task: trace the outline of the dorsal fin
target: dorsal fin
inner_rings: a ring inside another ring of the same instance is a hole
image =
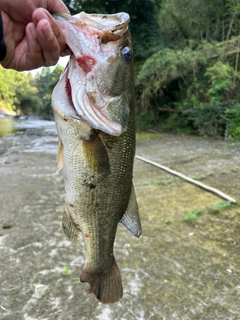
[[[128,206],[124,215],[123,216],[120,221],[134,236],[139,237],[141,237],[140,236],[142,232],[140,217],[139,215],[135,192],[133,184],[132,185],[131,193],[129,201]]]

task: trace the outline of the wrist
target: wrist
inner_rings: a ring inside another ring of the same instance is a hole
[[[6,57],[7,49],[6,50],[6,45],[4,41],[4,35],[3,24],[1,10],[0,11],[0,62]]]

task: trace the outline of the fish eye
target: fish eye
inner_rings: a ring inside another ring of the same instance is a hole
[[[124,47],[121,51],[122,54],[126,62],[130,62],[132,58],[132,54],[131,49],[127,46],[128,47]]]

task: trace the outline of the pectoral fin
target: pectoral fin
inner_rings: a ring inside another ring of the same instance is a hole
[[[64,207],[64,213],[62,223],[62,227],[65,234],[74,244],[77,242],[79,234],[81,231],[77,225],[74,222],[72,218],[66,205]]]
[[[96,174],[101,175],[101,179],[107,176],[110,171],[110,166],[108,153],[106,148],[95,130],[93,130],[89,139],[83,140],[82,139],[83,150],[84,156],[89,168],[90,168],[93,174]]]
[[[139,237],[141,237],[140,236],[142,232],[141,223],[139,215],[135,192],[133,184],[132,185],[131,193],[127,209],[120,221],[134,236]]]
[[[57,173],[61,171],[63,167],[63,144],[61,139],[59,139],[58,145],[57,160]]]

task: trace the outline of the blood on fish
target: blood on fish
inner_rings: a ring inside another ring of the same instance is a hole
[[[89,238],[89,234],[86,233],[84,234],[85,238]]]
[[[85,55],[80,57],[79,57],[76,59],[79,64],[83,70],[83,71],[87,73],[91,71],[94,66],[95,66],[96,62],[95,58],[89,55]]]
[[[69,78],[66,78],[65,89],[68,97],[72,102],[72,91],[70,82]]]

